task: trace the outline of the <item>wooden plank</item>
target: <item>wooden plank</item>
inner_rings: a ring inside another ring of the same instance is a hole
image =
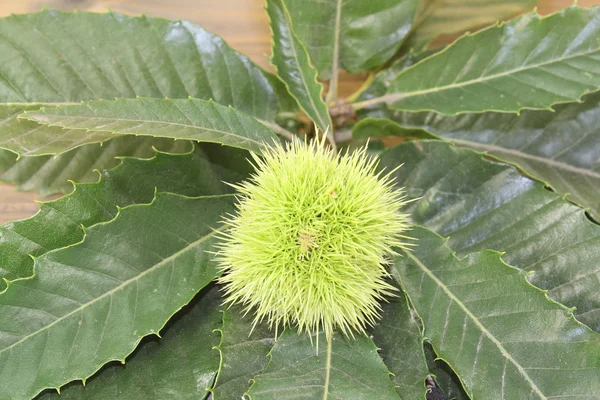
[[[37,12],[43,4],[50,8],[69,10],[77,9],[98,12],[104,12],[108,9],[134,15],[144,14],[151,16],[173,19],[185,19],[199,24],[208,30],[221,36],[234,48],[248,55],[258,64],[268,70],[273,71],[265,55],[270,53],[270,34],[267,16],[263,9],[264,0],[120,0],[45,0],[1,0],[0,5],[0,17],[14,13]],[[0,183],[0,224],[10,220],[25,218],[33,214],[38,210],[38,205],[32,201],[38,198],[38,194],[17,192],[12,186]],[[366,75],[350,75],[341,74],[339,94],[346,97],[359,87]],[[539,3],[538,9],[543,15],[572,4],[574,0],[544,0]],[[600,0],[579,0],[578,5],[583,6],[600,5]]]
[[[0,183],[0,224],[13,220],[26,218],[36,213],[39,209],[38,203],[33,202],[40,196],[36,193],[17,192],[14,187],[6,184]]]

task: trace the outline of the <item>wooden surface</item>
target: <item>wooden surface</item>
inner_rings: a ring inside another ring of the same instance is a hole
[[[268,70],[272,70],[265,56],[270,53],[270,34],[267,17],[263,9],[264,0],[0,0],[0,17],[15,13],[23,13],[37,11],[44,7],[68,10],[76,9],[99,12],[104,12],[108,9],[134,15],[144,13],[149,16],[165,17],[171,19],[185,19],[199,24],[208,30],[221,36],[234,48],[248,55],[258,64]],[[7,221],[29,217],[38,210],[38,205],[32,201],[38,198],[38,194],[17,192],[12,186],[0,183],[0,224]],[[362,83],[363,77],[342,75],[340,81],[340,95],[344,96],[353,92]],[[573,0],[541,0],[537,10],[544,15],[572,4]],[[579,0],[578,4],[582,6],[599,5],[600,0]]]

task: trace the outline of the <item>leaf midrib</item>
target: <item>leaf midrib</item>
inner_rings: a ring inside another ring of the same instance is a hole
[[[595,49],[565,57],[554,59],[544,62],[530,65],[523,68],[515,68],[501,73],[479,77],[475,79],[469,80],[455,84],[444,85],[410,92],[399,92],[402,96],[399,100],[403,100],[404,98],[418,96],[448,90],[456,89],[475,84],[493,80],[501,77],[508,76],[515,73],[545,66],[560,62],[574,58],[586,56],[600,51],[600,47]],[[398,74],[393,80],[391,84],[409,71],[422,63],[417,63]],[[388,91],[388,95],[392,95],[398,93],[397,91]],[[446,49],[439,53],[440,54],[454,47],[449,45]]]
[[[109,123],[101,127],[88,128],[80,127],[70,127],[50,122],[51,118],[58,122],[64,121],[66,119],[78,119],[98,121],[127,122],[140,123],[129,129],[137,128],[141,125],[148,123],[153,124],[161,124],[177,126],[188,128],[201,129],[212,132],[218,133],[235,137],[243,141],[248,141],[256,144],[260,147],[264,147],[265,143],[253,139],[249,137],[239,135],[230,131],[223,131],[218,129],[195,125],[149,119],[142,120],[134,119],[128,119],[112,117],[81,116],[52,114],[39,114],[35,112],[27,112],[22,114],[22,119],[34,121],[44,125],[59,127],[65,129],[107,132],[113,134],[127,134],[126,131],[121,132],[105,128]],[[132,133],[133,134],[157,137],[153,135],[145,133]],[[192,138],[188,140],[196,140]]]
[[[302,78],[302,84],[304,88],[311,105],[317,116],[322,129],[328,129],[328,124],[324,123],[322,116],[318,109],[316,105],[309,89],[307,85],[307,81],[302,68],[301,69],[296,48],[296,43],[300,41],[298,37],[293,30],[292,26],[291,17],[287,8],[287,7],[282,0],[282,7],[285,17],[287,24],[288,29],[290,34],[296,40],[291,40],[290,45],[297,68]],[[295,97],[293,93],[290,90],[290,94]],[[300,102],[297,103],[301,106]]]
[[[547,400],[547,398],[529,376],[525,370],[510,354],[504,347],[502,344],[456,296],[452,293],[448,287],[434,275],[432,271],[410,252],[405,252],[408,258],[414,261],[417,266],[422,269],[425,274],[436,283],[436,285],[444,291],[448,297],[458,305],[488,339],[494,343],[502,355],[515,366],[521,375],[530,386],[533,392],[537,394],[542,400]]]
[[[331,335],[330,335],[327,340],[327,354],[325,376],[324,389],[323,400],[328,400],[329,389],[330,383],[331,359],[332,355],[332,339]]]
[[[137,281],[146,275],[161,267],[165,264],[177,258],[182,254],[204,242],[226,228],[226,225],[222,225],[218,228],[214,229],[210,233],[191,243],[184,248],[164,259],[158,263],[137,275],[123,282],[119,285],[109,291],[62,316],[46,326],[25,336],[18,341],[0,350],[0,354],[15,347],[21,343],[49,329],[53,326],[62,321],[94,304],[100,300],[112,295],[119,290],[125,287],[131,283]],[[220,197],[229,197],[232,195],[224,195]]]
[[[493,151],[539,162],[559,169],[595,178],[600,179],[600,173],[597,173],[592,170],[574,166],[563,162],[557,161],[551,158],[546,158],[522,152],[518,150],[510,149],[499,146],[477,142],[459,139],[449,138],[449,140],[457,144],[479,149]]]

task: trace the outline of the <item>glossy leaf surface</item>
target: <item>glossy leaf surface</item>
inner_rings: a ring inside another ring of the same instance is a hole
[[[497,111],[508,112],[518,112],[523,109],[547,109],[554,104],[579,100],[582,95],[600,88],[600,68],[597,60],[600,55],[600,43],[596,40],[600,32],[600,7],[580,8],[573,6],[547,17],[541,17],[535,13],[526,14],[498,27],[492,27],[472,35],[464,36],[438,53],[403,71],[392,81],[388,90],[388,100],[394,108],[410,111],[424,111],[429,110],[448,115],[470,112]]]
[[[330,78],[334,69],[344,69],[352,73],[357,73],[372,69],[385,62],[396,53],[411,28],[418,0],[386,0],[374,2],[367,2],[359,0],[291,1],[284,1],[290,12],[294,27],[300,39],[304,42],[321,78]]]
[[[597,283],[600,276],[600,268],[597,261],[600,256],[600,227],[587,219],[583,210],[563,200],[561,196],[544,189],[543,185],[522,176],[513,167],[485,160],[482,155],[471,150],[455,148],[449,144],[437,141],[409,142],[387,150],[381,156],[381,167],[390,170],[404,164],[394,174],[398,185],[406,188],[408,198],[420,198],[408,208],[414,222],[427,227],[449,239],[448,246],[461,256],[487,249],[505,252],[503,259],[509,264],[530,272],[528,278],[534,285],[547,290],[550,297],[570,307],[576,307],[575,316],[600,333],[600,294]]]
[[[107,362],[126,359],[144,336],[159,332],[170,317],[193,298],[195,294],[219,274],[209,250],[221,225],[222,214],[232,210],[233,196],[189,198],[170,194],[158,195],[151,205],[135,205],[121,210],[113,221],[88,228],[84,241],[76,245],[44,254],[35,261],[35,276],[30,279],[13,281],[0,297],[0,321],[12,321],[0,337],[0,389],[7,400],[30,398],[47,388],[57,388],[73,380],[85,380]]]
[[[90,144],[82,146],[56,156],[23,156],[17,160],[17,155],[8,150],[0,149],[0,180],[9,183],[15,184],[19,190],[28,191],[37,191],[42,196],[58,193],[68,193],[73,190],[73,185],[70,181],[82,183],[87,182],[94,182],[98,180],[98,171],[115,167],[120,163],[118,157],[127,157],[150,158],[155,155],[155,148],[168,153],[183,153],[188,152],[193,148],[192,144],[186,141],[176,141],[159,138],[138,138],[131,136],[123,136],[105,142],[101,144]]]
[[[317,80],[317,72],[311,62],[310,57],[304,45],[295,33],[290,14],[283,0],[269,0],[267,4],[267,11],[269,16],[273,43],[271,63],[276,67],[278,76],[282,79],[291,94],[306,113],[315,123],[322,132],[332,129],[332,125],[327,106],[321,96],[323,87]]]
[[[472,254],[461,260],[457,259],[441,237],[423,228],[415,228],[412,233],[420,242],[413,252],[397,259],[395,266],[418,314],[422,318],[425,332],[439,356],[450,363],[466,385],[467,391],[473,398],[498,399],[517,399],[584,398],[600,390],[600,335],[575,320],[567,308],[548,299],[542,291],[527,282],[524,272],[501,262],[499,252],[487,251]]]
[[[103,171],[99,182],[91,184],[77,184],[71,194],[53,201],[41,203],[39,212],[31,218],[0,225],[0,275],[3,279],[12,280],[31,276],[33,272],[33,261],[30,255],[38,257],[49,251],[74,244],[83,239],[83,229],[98,223],[108,221],[117,215],[118,207],[151,202],[155,191],[172,192],[189,196],[212,195],[230,193],[232,189],[222,182],[235,183],[246,177],[251,167],[246,160],[247,152],[210,144],[203,144],[201,148],[187,154],[175,155],[156,153],[154,158],[149,160],[125,158],[119,166],[113,169]]]
[[[268,362],[267,356],[275,341],[275,332],[270,330],[266,324],[257,324],[253,330],[252,319],[243,315],[242,307],[234,306],[222,311],[221,343],[217,346],[222,358],[219,372],[212,392],[214,400],[240,399],[244,396],[251,384],[251,379],[265,368]]]
[[[219,368],[219,353],[213,348],[218,342],[218,336],[213,330],[221,326],[220,299],[217,288],[212,287],[208,291],[204,289],[192,302],[177,313],[161,331],[161,339],[155,336],[144,338],[134,353],[127,358],[125,366],[117,362],[106,365],[83,386],[80,382],[74,382],[61,389],[60,394],[48,391],[35,399],[40,400],[104,400],[108,398],[118,400],[172,399],[177,400],[201,400],[206,398]]]
[[[248,115],[231,108],[226,107],[214,102],[195,99],[171,99],[137,98],[108,101],[93,101],[74,106],[46,108],[21,114],[20,118],[32,120],[53,127],[57,126],[71,131],[90,132],[94,134],[103,134],[108,138],[114,135],[137,135],[218,143],[257,152],[276,143],[277,137],[271,130]]]
[[[262,120],[273,121],[280,110],[291,110],[294,106],[281,82],[252,63],[249,58],[233,50],[220,38],[189,22],[142,17],[129,17],[117,13],[99,14],[79,12],[72,14],[47,9],[39,13],[9,16],[0,20],[0,77],[0,120],[10,107],[39,107],[41,103],[47,107],[75,103],[85,100],[144,97],[212,99],[220,104],[228,105]],[[99,141],[103,138],[79,133],[73,136],[55,129],[4,121],[0,134],[0,146],[20,153],[33,154],[54,154],[85,143]]]
[[[347,338],[339,334],[334,334],[331,342],[327,343],[324,333],[317,335],[299,334],[294,330],[288,328],[279,338],[270,354],[270,361],[265,371],[256,377],[249,393],[253,400],[272,399],[282,400],[307,398],[316,399],[345,399],[349,398],[364,400],[376,398],[383,400],[399,399],[389,378],[389,372],[379,356],[375,344],[366,336],[358,335],[354,338]],[[318,348],[314,347],[318,339]]]

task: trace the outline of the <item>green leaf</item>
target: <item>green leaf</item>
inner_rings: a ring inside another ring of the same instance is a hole
[[[381,358],[392,374],[391,379],[400,397],[404,399],[425,400],[425,381],[429,373],[423,348],[423,337],[419,326],[412,314],[405,294],[402,292],[398,297],[390,298],[388,303],[383,303],[380,321],[371,331],[372,339],[380,349]]]
[[[487,152],[495,157],[518,165],[520,169],[536,179],[544,181],[556,191],[566,195],[568,199],[589,208],[596,219],[600,218],[599,188],[600,184],[597,163],[600,159],[600,130],[596,128],[600,121],[600,93],[596,92],[583,96],[583,103],[574,103],[554,106],[554,111],[526,110],[519,115],[491,112],[479,114],[467,114],[456,116],[445,116],[430,112],[405,112],[393,110],[382,104],[359,111],[360,120],[352,129],[354,139],[383,136],[420,137],[435,136],[451,140],[460,145]],[[411,53],[376,75],[369,86],[361,94],[358,100],[363,101],[384,95],[391,80],[397,73],[421,60],[427,53],[415,55]]]
[[[393,175],[399,187],[405,186],[409,199],[416,199],[407,210],[415,223],[426,226],[444,237],[449,237],[449,246],[461,256],[486,249],[504,252],[503,259],[508,263],[531,273],[527,278],[536,286],[549,290],[548,295],[555,300],[577,309],[575,313],[578,319],[600,332],[600,297],[597,280],[600,276],[600,227],[586,218],[584,211],[562,199],[559,195],[544,189],[543,185],[520,175],[513,167],[485,160],[482,155],[468,149],[458,149],[439,141],[406,142],[381,154],[380,167],[389,171],[403,164]]]
[[[365,139],[369,138],[393,136],[406,138],[429,139],[437,139],[438,137],[424,130],[417,127],[413,128],[400,126],[396,121],[385,118],[374,118],[368,117],[361,120],[353,126],[352,133],[353,138],[358,139]],[[418,113],[410,113],[414,115]]]
[[[186,139],[204,142],[213,142],[258,152],[276,142],[278,138],[271,130],[251,117],[230,107],[226,107],[214,102],[195,99],[171,99],[137,98],[135,99],[120,99],[113,101],[92,101],[73,106],[46,108],[21,114],[20,118],[30,119],[46,125],[57,126],[71,130],[84,130],[96,133],[104,133],[108,139],[112,134],[125,135],[137,135],[178,139]]]
[[[192,147],[191,143],[187,141],[174,141],[170,139],[124,136],[98,144],[85,145],[56,156],[24,156],[18,159],[16,154],[10,151],[0,149],[0,180],[17,185],[18,190],[29,191],[37,191],[43,196],[58,193],[69,193],[73,188],[73,184],[68,181],[85,182],[97,181],[98,175],[96,170],[111,169],[120,163],[117,157],[131,157],[148,158],[155,155],[154,147],[168,153],[180,153],[189,152]]]
[[[514,16],[524,11],[532,10],[539,0],[425,0],[419,2],[414,27],[415,33],[410,41],[417,43],[426,43],[441,35],[451,34],[465,31],[469,29],[485,26]]]
[[[386,0],[373,2],[330,0],[322,1],[313,0],[309,1],[286,1],[295,30],[307,49],[322,79],[332,78],[341,67],[351,73],[356,73],[370,70],[386,62],[397,52],[411,27],[418,0]]]
[[[4,39],[0,45],[0,74],[4,83],[0,85],[0,110],[0,120],[4,119],[11,107],[32,107],[64,105],[87,100],[142,97],[211,99],[223,105],[230,105],[243,112],[265,121],[274,121],[277,114],[291,106],[290,99],[281,82],[252,63],[249,58],[233,50],[220,38],[189,22],[142,17],[129,17],[116,13],[100,14],[79,12],[70,14],[52,10],[46,10],[39,13],[12,16],[0,19],[0,34]],[[71,137],[68,132],[38,126],[33,138],[29,134],[35,125],[24,123],[14,125],[14,119],[4,122],[0,135],[0,146],[19,152],[29,149],[28,154],[45,154],[60,151],[56,138],[62,136],[60,143],[67,149],[90,141],[101,140],[88,134],[79,133]]]
[[[527,14],[501,26],[495,26],[472,35],[463,36],[452,45],[403,71],[392,81],[386,97],[378,99],[390,102],[394,108],[411,111],[422,111],[429,110],[448,115],[469,112],[493,111],[518,112],[523,109],[549,109],[552,104],[576,101],[584,94],[600,88],[600,69],[596,60],[600,52],[600,43],[596,39],[600,33],[600,7],[580,8],[573,6],[544,18],[534,13]],[[355,107],[365,107],[372,103],[356,103]]]
[[[144,338],[136,350],[128,357],[125,365],[116,362],[106,365],[83,386],[80,382],[74,382],[62,388],[59,395],[55,392],[46,392],[36,400],[73,400],[82,399],[91,400],[95,399],[138,400],[155,399],[200,400],[205,399],[219,369],[219,353],[213,348],[219,340],[213,330],[221,325],[220,298],[217,288],[212,287],[208,290],[204,289],[194,300],[175,315],[161,331],[161,338],[154,336]]]
[[[299,334],[294,329],[288,329],[283,332],[270,353],[270,361],[265,371],[257,376],[249,392],[252,400],[271,399],[281,400],[307,398],[314,399],[376,399],[380,400],[399,399],[389,378],[389,372],[379,356],[375,344],[366,336],[358,335],[354,338],[347,338],[340,334],[334,334],[332,340],[328,342],[323,333],[309,335]]]
[[[59,150],[64,149],[66,150],[87,143],[92,143],[101,142],[107,139],[107,135],[101,133],[87,134],[74,130],[66,130],[56,127],[44,127],[33,121],[29,121],[17,119],[18,115],[29,110],[37,110],[43,105],[39,104],[22,104],[16,105],[12,104],[6,105],[0,104],[0,147],[10,150],[20,155],[45,155],[54,154]]]
[[[502,113],[467,114],[453,117],[447,117],[432,113],[419,113],[399,112],[394,115],[394,121],[366,119],[360,122],[355,131],[356,137],[386,135],[397,135],[404,136],[408,133],[425,131],[452,141],[461,146],[466,146],[481,151],[485,151],[496,158],[516,164],[521,170],[539,180],[547,182],[555,191],[567,195],[567,199],[589,208],[596,219],[600,218],[600,91],[585,96],[582,103],[574,103],[555,106],[555,111],[524,111],[520,116]]]
[[[440,389],[445,394],[449,400],[470,400],[470,397],[465,393],[459,378],[449,365],[443,360],[438,358],[430,343],[425,342],[424,348],[427,361],[430,370],[434,376],[436,387]]]
[[[218,347],[221,354],[221,367],[212,391],[214,400],[241,399],[250,386],[250,380],[267,366],[268,360],[267,355],[274,344],[275,332],[270,331],[267,324],[260,323],[253,327],[251,318],[243,316],[243,309],[237,305],[222,311],[223,319],[221,331],[221,341]]]
[[[192,299],[196,293],[218,275],[217,266],[208,252],[221,225],[222,214],[232,210],[233,195],[193,198],[164,194],[156,197],[151,205],[135,205],[121,210],[113,221],[88,228],[84,241],[76,245],[44,254],[35,261],[35,276],[30,279],[13,281],[0,297],[0,320],[11,321],[0,337],[0,391],[7,400],[29,398],[48,388],[56,388],[74,380],[85,380],[106,363],[113,360],[124,360],[144,336],[158,333],[171,316]]]
[[[395,61],[389,68],[383,69],[373,76],[372,80],[360,93],[357,99],[360,102],[364,102],[384,96],[389,88],[391,82],[400,72],[425,59],[437,53],[437,51],[425,51],[417,53],[411,51]],[[393,119],[396,114],[400,113],[400,111],[391,110],[386,104],[382,102],[357,110],[357,116],[361,119],[368,117]],[[353,136],[356,138],[364,138],[369,137],[357,130],[357,125],[353,129]]]
[[[441,237],[423,228],[416,227],[410,234],[419,241],[414,251],[396,259],[395,267],[406,291],[423,322],[425,335],[429,338],[437,354],[451,365],[464,383],[470,396],[477,399],[510,399],[531,398],[544,399],[565,397],[583,399],[600,392],[600,336],[575,320],[569,309],[548,299],[542,291],[527,282],[524,272],[503,263],[499,253],[491,251],[475,253],[459,260]]]
[[[76,184],[75,189],[71,194],[53,201],[40,203],[40,211],[33,217],[20,221],[11,222],[0,226],[0,277],[8,281],[29,277],[33,274],[33,261],[30,255],[38,257],[49,251],[71,245],[82,240],[84,235],[83,228],[112,219],[117,215],[118,207],[151,202],[155,191],[172,192],[189,196],[212,195],[230,193],[232,189],[222,182],[237,183],[249,174],[251,167],[245,159],[248,153],[219,145],[203,144],[201,148],[184,155],[173,155],[157,152],[152,160],[125,158],[118,167],[102,172],[100,181],[92,184]]]
[[[306,49],[294,31],[290,15],[283,0],[268,0],[267,5],[267,12],[269,16],[273,43],[271,62],[276,68],[277,74],[286,85],[290,93],[297,101],[300,106],[323,133],[332,128],[332,124],[328,109],[321,97],[323,87],[317,80],[317,71],[313,66]]]

